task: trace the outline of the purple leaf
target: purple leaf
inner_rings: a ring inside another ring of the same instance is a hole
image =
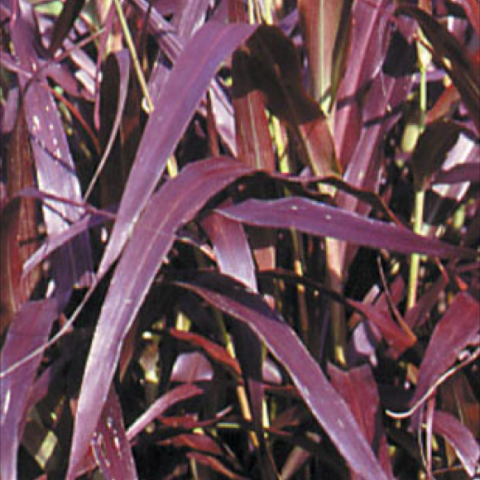
[[[207,10],[211,0],[177,0],[175,6],[175,10],[173,18],[173,23],[177,30],[180,38],[187,39],[191,37],[200,26],[204,23]]]
[[[138,478],[132,453],[123,423],[123,415],[120,403],[113,387],[111,387],[108,398],[104,405],[101,417],[92,441],[93,452],[102,473],[106,480],[113,480],[117,479],[128,480],[135,480]]]
[[[0,416],[0,454],[1,460],[0,471],[2,479],[17,479],[17,458],[19,445],[26,419],[26,407],[30,390],[35,378],[43,353],[39,354],[23,364],[15,370],[3,375],[0,382],[0,403],[1,407]],[[58,314],[58,304],[55,299],[51,298],[40,301],[25,303],[13,319],[1,352],[0,363],[4,372],[40,347],[47,341],[52,325]]]
[[[177,60],[158,98],[154,99],[155,111],[150,117],[146,127],[126,185],[113,231],[99,269],[99,277],[103,275],[117,258],[131,233],[131,227],[136,222],[162,175],[168,158],[173,152],[176,145],[183,133],[221,62],[225,58],[243,41],[254,32],[256,27],[247,25],[225,25],[209,22],[194,35]]]
[[[86,0],[66,0],[61,13],[56,20],[53,28],[52,37],[49,47],[48,52],[49,55],[53,55],[60,46],[72,27],[75,21],[79,15]]]
[[[130,441],[134,439],[144,428],[158,417],[160,416],[173,405],[184,400],[201,395],[205,392],[201,387],[191,384],[187,384],[185,385],[181,385],[172,389],[153,403],[146,412],[145,412],[128,428],[127,436]]]
[[[478,133],[480,130],[480,73],[477,66],[469,57],[465,48],[447,28],[430,15],[418,7],[410,6],[401,6],[396,10],[396,14],[401,15],[407,15],[416,19],[423,32],[433,47],[432,53],[448,73],[459,92],[463,102],[469,113],[471,118],[475,125]]]
[[[203,225],[213,244],[221,272],[237,280],[253,291],[257,292],[257,284],[253,260],[243,226],[217,214],[213,214],[204,221]],[[247,387],[253,422],[262,449],[266,448],[263,432],[263,411],[262,356],[260,343],[251,330],[242,325],[235,325],[232,329],[236,355],[240,363]],[[265,480],[277,478],[272,462],[264,461],[270,456],[259,453],[261,460],[261,466],[262,476]]]
[[[127,97],[130,67],[130,58],[127,50],[122,50],[108,56],[103,71],[103,79],[100,92],[103,102],[108,103],[112,95],[111,89],[118,85],[117,106],[109,138],[104,150],[101,160],[99,162],[95,175],[91,181],[89,189],[85,195],[88,196],[95,182],[110,154],[121,123]],[[111,115],[110,105],[109,104],[107,115]],[[113,87],[112,83],[116,84]]]
[[[393,480],[393,474],[388,454],[388,448],[386,438],[382,427],[380,405],[376,382],[373,376],[370,366],[366,365],[344,372],[333,365],[329,365],[328,370],[331,377],[331,382],[334,387],[345,400],[349,406],[363,434],[372,447],[389,478]]]
[[[201,352],[192,352],[188,353],[182,353],[176,357],[170,377],[170,382],[183,383],[208,382],[212,381],[214,372],[211,364],[207,358]]]
[[[448,153],[457,142],[461,129],[459,124],[441,119],[428,125],[425,130],[420,136],[410,160],[411,161],[414,180],[414,187],[417,190],[425,190],[429,187],[431,178],[434,174],[438,172],[445,160]]]
[[[476,184],[480,183],[480,164],[478,163],[469,162],[465,164],[460,164],[446,170],[442,170],[434,177],[433,182],[435,184],[445,184],[467,182],[477,183]]]
[[[300,24],[309,63],[310,85],[310,92],[315,100],[325,104],[325,99],[329,99],[328,110],[333,106],[340,77],[341,65],[345,60],[347,49],[350,27],[350,15],[352,4],[352,0],[334,1],[300,0],[298,7],[300,18]]]
[[[331,237],[374,248],[384,248],[407,254],[416,252],[428,255],[444,257],[458,257],[475,258],[475,251],[450,245],[431,238],[422,237],[405,228],[371,219],[324,204],[307,199],[295,197],[270,201],[248,200],[232,207],[217,209],[217,212],[227,217],[253,226],[271,228],[295,228],[302,232],[314,235]]]
[[[415,405],[456,360],[461,351],[474,341],[479,332],[480,304],[466,293],[459,293],[436,326],[419,369],[417,386],[410,405]]]
[[[56,104],[50,91],[44,75],[37,73],[37,78],[27,83],[26,79],[20,76],[20,84],[24,92],[24,104],[33,155],[35,160],[38,186],[40,190],[81,203],[82,197],[80,186],[66,136]],[[58,252],[54,267],[57,283],[64,288],[73,283],[89,284],[92,279],[91,253],[88,236],[82,235]],[[22,67],[33,74],[38,71],[40,64],[35,49],[36,41],[32,8],[25,2],[20,2],[19,14],[15,18],[15,23],[11,28],[13,43]],[[43,212],[48,233],[59,233],[68,227],[68,222],[77,220],[82,213],[78,209],[66,203],[50,202],[44,206]]]
[[[258,296],[244,290],[241,285],[226,278],[211,274],[198,274],[192,279],[175,279],[173,283],[193,291],[205,300],[236,320],[248,325],[271,352],[288,373],[308,407],[354,472],[364,479],[374,478],[378,480],[384,480],[388,478],[375,457],[352,414],[342,398],[335,391],[321,370],[292,329]]]
[[[351,52],[344,77],[345,81],[341,82],[338,94],[338,109],[335,115],[335,138],[338,154],[343,166],[347,166],[360,137],[363,114],[362,109],[370,82],[379,75],[386,50],[387,17],[385,9],[386,2],[382,0],[374,0],[366,2],[354,2],[352,10],[352,29]]]
[[[473,434],[463,424],[459,422],[457,418],[448,413],[436,410],[434,413],[433,424],[433,429],[434,433],[444,436],[453,447],[465,470],[472,479],[477,472],[480,459],[480,448]]]
[[[195,216],[202,207],[210,198],[237,179],[250,171],[239,162],[225,158],[215,158],[189,165],[175,178],[163,186],[151,199],[145,211],[136,224],[132,238],[125,251],[112,278],[107,296],[104,302],[90,351],[80,393],[78,410],[76,418],[67,479],[72,479],[78,465],[82,461],[97,422],[118,362],[123,342],[157,272],[174,242],[176,231]],[[177,192],[185,192],[180,196]],[[115,319],[114,327],[111,319]],[[98,368],[99,362],[103,368]]]

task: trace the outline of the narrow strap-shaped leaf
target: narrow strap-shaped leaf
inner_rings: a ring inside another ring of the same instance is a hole
[[[331,237],[374,248],[384,248],[407,254],[415,252],[428,255],[453,258],[457,257],[474,258],[476,254],[474,250],[453,246],[435,239],[423,237],[415,234],[406,228],[371,219],[318,202],[303,198],[293,197],[292,198],[269,201],[249,200],[234,206],[218,209],[218,212],[228,217],[254,226],[272,228],[295,228],[305,233],[321,236]]]
[[[175,178],[162,187],[151,199],[145,211],[136,224],[133,235],[113,275],[107,295],[103,305],[88,357],[80,394],[73,436],[67,480],[72,479],[86,452],[96,426],[119,360],[123,342],[160,267],[174,242],[176,231],[195,216],[208,200],[227,186],[250,171],[239,162],[226,158],[215,158],[189,165]]]
[[[139,146],[135,161],[132,167],[124,192],[113,231],[99,269],[99,276],[103,275],[117,258],[131,233],[131,228],[137,220],[140,213],[144,208],[164,171],[168,157],[172,154],[188,123],[194,114],[198,105],[221,62],[232,53],[234,49],[254,31],[256,27],[245,25],[224,25],[209,21],[190,40],[178,58],[170,74],[157,99],[154,99],[155,110],[149,119]]]
[[[258,296],[243,289],[241,285],[227,278],[223,278],[217,274],[206,274],[194,274],[191,279],[185,275],[182,279],[174,280],[174,283],[192,291],[234,319],[248,325],[287,371],[309,409],[348,463],[351,469],[363,479],[387,480],[387,476],[378,462],[347,405],[330,384],[322,371],[293,330]]]

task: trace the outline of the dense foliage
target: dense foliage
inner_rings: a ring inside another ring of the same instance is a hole
[[[480,127],[480,9],[478,0],[358,1],[215,0],[9,0],[1,2],[1,168],[0,477],[5,480],[56,479],[267,479],[469,479],[479,475],[480,401],[479,139]]]

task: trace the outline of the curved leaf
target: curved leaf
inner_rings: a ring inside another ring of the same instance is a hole
[[[328,381],[320,368],[292,329],[258,296],[247,291],[239,284],[225,277],[207,273],[194,275],[192,279],[185,276],[172,282],[192,291],[234,319],[248,325],[266,346],[288,373],[308,407],[354,472],[366,479],[387,480],[387,476],[378,462],[361,431],[350,410]]]
[[[41,361],[42,353],[20,366],[13,374],[8,374],[0,380],[0,403],[2,407],[0,411],[0,456],[2,460],[0,464],[0,478],[5,479],[17,479],[17,458],[19,445],[26,419],[26,407],[31,387],[35,379],[37,369]],[[52,325],[58,314],[58,304],[55,299],[50,298],[41,301],[25,303],[14,317],[1,352],[0,363],[4,372],[16,363],[35,351],[47,341]]]
[[[396,10],[396,15],[407,15],[416,19],[433,48],[433,55],[439,61],[450,76],[452,80],[459,92],[465,106],[469,112],[472,120],[477,128],[477,133],[480,132],[480,73],[477,66],[468,57],[466,50],[448,29],[429,14],[417,7],[409,6],[402,6]],[[444,59],[449,60],[450,64],[449,66]]]
[[[455,361],[462,350],[475,341],[479,332],[480,304],[466,293],[460,293],[455,298],[453,302],[436,326],[419,369],[417,386],[410,404],[415,405],[428,391],[440,377],[444,373],[448,370]]]
[[[188,123],[194,114],[198,105],[221,62],[232,53],[239,44],[255,31],[255,27],[247,25],[224,25],[209,21],[190,40],[178,58],[158,98],[154,100],[155,112],[150,116],[125,188],[112,234],[99,269],[99,276],[103,275],[117,258],[131,233],[131,228],[148,201],[163,173],[168,157],[172,154]]]
[[[217,212],[229,218],[254,226],[272,228],[295,228],[305,233],[321,236],[331,237],[374,248],[384,248],[407,254],[415,252],[434,256],[475,258],[477,252],[465,248],[457,247],[444,243],[436,239],[419,236],[405,228],[371,219],[324,204],[303,198],[293,197],[291,198],[270,201],[248,200],[234,206],[217,209]]]
[[[195,216],[209,199],[235,180],[249,172],[243,164],[227,158],[215,158],[189,165],[176,177],[163,186],[151,199],[145,211],[138,221],[131,239],[113,275],[107,295],[102,308],[88,358],[80,394],[77,414],[75,424],[67,479],[72,479],[85,454],[97,423],[119,360],[123,342],[141,306],[158,270],[164,261],[174,241],[176,231]],[[177,194],[185,191],[184,195]]]

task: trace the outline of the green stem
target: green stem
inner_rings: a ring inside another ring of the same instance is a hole
[[[407,307],[410,308],[414,306],[416,302],[417,296],[418,281],[421,256],[415,253],[411,255],[408,289],[407,303]],[[413,229],[415,233],[422,234],[423,226],[423,217],[424,209],[425,191],[422,190],[415,193],[414,219],[413,217],[414,224]]]
[[[154,109],[154,106],[148,91],[148,87],[142,70],[131,34],[124,14],[121,5],[120,0],[114,0],[115,6],[117,13],[125,39],[133,62],[134,67],[139,83],[141,89],[147,103],[148,113],[152,113]]]
[[[419,97],[420,119],[419,125],[420,135],[425,129],[427,106],[427,69],[429,61],[428,52],[422,44],[418,42],[420,76],[420,93]],[[421,258],[419,254],[412,254],[410,261],[409,281],[407,295],[407,309],[411,308],[416,304],[419,274]],[[415,201],[413,217],[413,226],[414,232],[421,235],[423,228],[423,222],[425,195],[425,190],[415,192]]]

